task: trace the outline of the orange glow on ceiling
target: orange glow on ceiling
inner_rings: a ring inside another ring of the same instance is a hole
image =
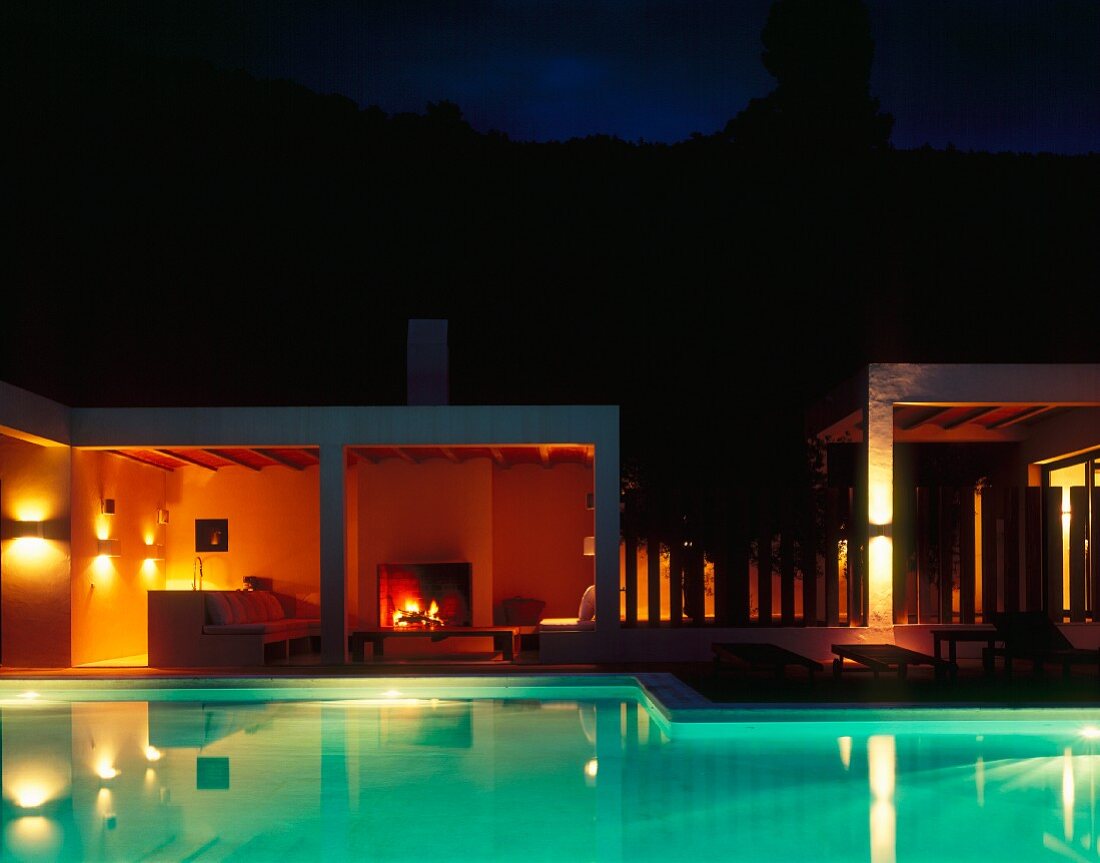
[[[560,443],[552,444],[501,445],[497,446],[464,445],[448,446],[439,445],[429,446],[379,445],[352,447],[349,455],[372,463],[395,459],[399,459],[413,464],[433,459],[443,459],[458,463],[476,459],[491,459],[501,467],[526,464],[532,464],[552,467],[563,464],[591,465],[594,457],[594,446],[585,444]]]

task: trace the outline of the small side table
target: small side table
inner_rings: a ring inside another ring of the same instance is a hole
[[[997,630],[991,627],[962,627],[936,628],[931,630],[935,656],[942,659],[941,650],[941,643],[945,640],[948,644],[949,660],[955,663],[957,656],[957,645],[958,641],[975,642],[984,642],[988,648],[992,649],[998,641],[1002,640]]]

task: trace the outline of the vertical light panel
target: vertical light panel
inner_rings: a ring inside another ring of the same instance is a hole
[[[873,629],[890,629],[893,622],[893,606],[892,541],[889,535],[893,514],[893,400],[877,398],[872,391],[868,398],[866,435],[868,498],[868,520],[871,527],[868,554],[867,588],[868,592],[868,626]],[[875,526],[885,526],[885,535],[876,535]]]

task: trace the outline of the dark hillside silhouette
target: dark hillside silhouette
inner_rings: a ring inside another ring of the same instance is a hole
[[[605,136],[535,145],[472,129],[453,103],[435,102],[422,114],[390,115],[283,81],[264,81],[190,60],[156,58],[26,22],[3,30],[3,156],[9,170],[2,227],[11,253],[5,256],[0,378],[73,403],[136,404],[398,403],[403,399],[405,319],[440,315],[451,319],[452,397],[456,403],[620,403],[625,460],[662,478],[659,486],[803,481],[802,412],[806,403],[869,360],[1098,361],[1090,299],[1100,278],[1100,158],[887,149],[883,119],[864,88],[871,47],[858,35],[850,64],[831,55],[805,60],[766,34],[768,61],[779,83],[769,105],[806,107],[807,78],[826,67],[835,118],[865,117],[851,138],[823,114],[815,138],[822,148],[812,160],[756,151],[709,135],[674,145],[633,144]]]

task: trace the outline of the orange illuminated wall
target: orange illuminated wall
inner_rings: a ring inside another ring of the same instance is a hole
[[[195,519],[229,519],[229,552],[202,552],[204,589],[241,589],[246,575],[271,579],[273,590],[299,598],[299,612],[319,615],[320,569],[319,470],[316,465],[300,471],[277,465],[258,471],[234,466],[211,471],[200,467],[179,468],[168,475],[169,520],[167,554],[167,589],[190,590],[195,556]]]
[[[493,604],[498,613],[502,600],[519,595],[543,600],[546,604],[543,617],[576,617],[583,592],[594,580],[594,557],[583,556],[583,537],[593,535],[594,511],[586,509],[586,495],[593,490],[592,469],[582,465],[564,464],[545,469],[539,465],[523,464],[507,468],[496,467],[493,471],[493,545],[494,567]]]
[[[413,464],[395,458],[373,463],[360,461],[350,469],[358,474],[358,563],[357,607],[351,609],[364,626],[378,626],[377,571],[378,563],[416,563],[466,561],[472,563],[473,625],[491,625],[495,565],[493,557],[493,462],[487,458],[454,463],[440,457]]]
[[[73,477],[72,500],[72,665],[143,654],[147,651],[147,594],[149,589],[164,589],[165,562],[150,559],[150,546],[165,543],[164,528],[157,525],[156,510],[164,506],[166,477],[164,471],[107,452],[75,449],[72,455]],[[118,539],[122,556],[115,558],[98,556],[99,539]],[[102,514],[101,501],[107,497],[115,501],[115,515]]]
[[[69,447],[46,447],[0,434],[0,514],[3,530],[0,534],[0,553],[2,629],[0,660],[7,667],[63,667],[70,665],[70,492],[71,480]],[[42,521],[44,538],[13,538],[19,521]]]

